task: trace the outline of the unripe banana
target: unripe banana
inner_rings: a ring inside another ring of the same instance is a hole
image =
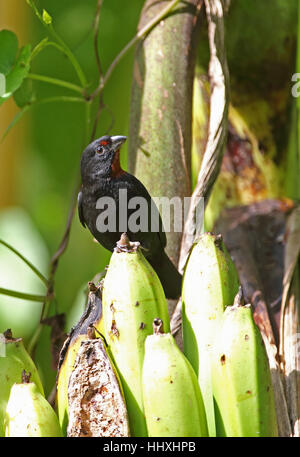
[[[191,363],[198,377],[207,417],[209,436],[216,436],[211,377],[211,351],[219,320],[226,306],[232,305],[239,286],[238,276],[234,265],[220,235],[216,236],[210,233],[204,233],[193,247],[186,266],[183,279],[182,302],[182,324],[184,353]]]
[[[144,343],[147,336],[152,333],[152,322],[157,316],[164,320],[166,331],[169,331],[169,318],[166,300],[162,286],[155,271],[144,257],[138,243],[130,243],[127,237],[124,233],[111,258],[103,286],[103,313],[105,337],[110,349],[123,386],[128,411],[131,434],[135,436],[147,436],[146,424],[144,415],[142,398],[141,375],[144,357]]]
[[[148,433],[150,437],[199,437],[208,436],[206,417],[202,398],[196,375],[190,363],[178,347],[171,333],[162,333],[162,320],[156,318],[153,325],[154,334],[147,337],[145,343],[145,354],[142,377],[143,399]]]
[[[61,437],[62,435],[57,416],[49,403],[39,391],[35,383],[31,382],[23,375],[23,382],[19,384],[15,383],[11,389],[5,415],[5,437]]]
[[[226,308],[216,339],[213,352],[212,367],[213,391],[216,407],[216,424],[218,436],[241,437],[273,437],[278,436],[276,415],[270,369],[264,344],[258,328],[254,322],[250,305],[242,306],[236,303],[234,306]]]
[[[23,370],[30,371],[32,378],[41,394],[44,395],[43,387],[36,367],[33,361],[27,352],[21,338],[13,338],[10,329],[3,333],[3,339],[1,339],[1,352],[3,352],[0,357],[0,432],[0,436],[4,436],[4,426],[3,424],[5,412],[11,389],[14,383],[20,382]]]
[[[88,330],[90,325],[94,325],[99,332],[103,331],[101,288],[96,286],[92,283],[89,283],[89,296],[86,308],[77,325],[71,329],[70,333],[61,350],[58,367],[57,382],[57,395],[56,399],[58,415],[61,428],[64,434],[66,433],[68,422],[68,385],[71,374],[73,370],[76,357],[82,341],[88,340]]]

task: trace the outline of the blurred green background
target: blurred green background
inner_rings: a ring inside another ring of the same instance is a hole
[[[70,203],[84,142],[85,125],[83,104],[58,102],[32,107],[10,132],[0,146],[0,237],[14,246],[46,275],[50,258],[57,249],[65,228]],[[68,248],[60,260],[55,279],[55,300],[52,304],[51,314],[67,312],[67,332],[81,313],[85,304],[84,289],[88,282],[106,266],[110,254],[94,242],[90,233],[81,226],[76,213],[72,226]],[[35,3],[41,12],[44,7],[51,15],[55,29],[75,54],[84,71],[92,89],[97,86],[98,76],[93,44],[93,24],[97,0],[40,0]],[[113,59],[135,34],[143,0],[103,0],[100,21],[99,44],[102,65],[104,72]],[[98,124],[97,137],[109,132],[113,134],[128,134],[129,107],[134,49],[118,65],[104,91],[104,101],[110,109],[103,111]],[[33,47],[48,34],[24,0],[0,0],[0,29],[9,29],[17,34],[20,46],[31,43]],[[41,308],[39,304],[0,295],[0,332],[11,326],[15,336],[23,336],[27,342],[39,321]],[[4,247],[0,245],[0,286],[25,292],[44,293],[45,287],[22,262]],[[34,59],[30,72],[42,74],[78,83],[77,77],[68,60],[54,48],[48,47]],[[45,327],[34,358],[41,370],[47,394],[53,388],[56,372],[50,368],[50,327]],[[66,89],[33,80],[34,90],[38,99],[62,94],[75,95]],[[11,98],[0,107],[0,136],[4,132],[17,111],[14,102]],[[124,146],[121,159],[123,166],[127,167],[127,145]],[[98,106],[95,102],[92,120]]]

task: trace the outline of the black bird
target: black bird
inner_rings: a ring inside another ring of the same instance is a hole
[[[165,252],[166,242],[166,237],[159,212],[147,190],[141,182],[134,176],[124,171],[120,164],[120,147],[126,140],[126,136],[110,136],[106,135],[90,143],[82,153],[81,168],[82,188],[78,195],[78,209],[80,221],[84,227],[86,226],[101,245],[112,252],[124,231],[127,233],[130,241],[139,241],[143,249],[143,253],[158,275],[162,284],[167,298],[178,298],[181,293],[182,277]],[[128,202],[134,197],[143,197],[147,203],[146,213],[137,218],[136,222],[139,226],[139,231],[130,231],[130,217],[137,211],[137,207],[128,208]],[[102,230],[103,224],[109,221],[113,224],[106,231]],[[115,205],[104,204],[110,199]],[[127,209],[125,216],[120,215],[125,209],[125,205]],[[102,225],[99,231],[100,222]],[[120,221],[123,226],[119,226]]]

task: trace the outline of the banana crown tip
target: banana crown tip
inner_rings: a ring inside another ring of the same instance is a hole
[[[211,235],[213,236],[213,240],[216,247],[220,249],[222,251],[224,251],[223,242],[223,238],[222,234],[218,234],[216,235]]]
[[[234,303],[233,304],[234,307],[238,307],[245,306],[245,303],[244,294],[241,286],[240,285],[237,293],[234,299]]]
[[[92,281],[88,282],[88,288],[89,294],[93,294],[96,295],[101,298],[103,287],[103,280],[102,280],[97,284],[96,284]]]
[[[212,232],[205,232],[201,234],[200,234],[198,238],[194,241],[193,245],[197,245],[199,242],[202,246],[203,242],[204,244],[209,243],[214,243],[216,247],[223,251],[224,249],[224,242],[223,237],[221,233],[216,234]]]
[[[122,233],[120,240],[118,241],[116,245],[115,252],[119,253],[124,252],[130,253],[135,252],[137,251],[140,246],[140,243],[138,242],[132,242],[130,241],[128,236],[127,233]]]
[[[31,372],[26,373],[26,372],[24,369],[22,372],[21,383],[24,384],[28,384],[32,381],[30,379],[31,377]]]
[[[164,334],[163,325],[163,321],[159,318],[155,318],[153,321],[153,334],[155,335],[159,335]]]
[[[97,290],[97,288],[95,284],[93,284],[95,283],[91,281],[88,283],[88,288],[90,293],[91,292],[95,293]]]
[[[8,329],[3,332],[4,339],[4,343],[14,343],[22,341],[22,339],[21,337],[17,338],[14,338],[11,329]]]

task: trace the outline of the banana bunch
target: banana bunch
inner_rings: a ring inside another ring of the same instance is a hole
[[[208,436],[206,417],[202,398],[197,378],[193,369],[189,362],[180,350],[171,334],[163,332],[161,319],[155,319],[153,325],[154,335],[147,336],[145,343],[145,356],[143,365],[142,378],[143,400],[148,433],[150,437],[199,437]]]
[[[198,378],[207,417],[209,436],[216,436],[215,418],[211,374],[211,354],[220,319],[226,307],[232,305],[239,286],[238,276],[234,265],[220,235],[214,235],[210,233],[204,233],[194,245],[191,251],[184,273],[182,295],[182,324],[184,353],[192,365]]]
[[[269,364],[264,344],[259,330],[254,322],[250,305],[243,306],[237,302],[232,307],[227,307],[223,315],[213,351],[212,364],[213,393],[216,406],[216,427],[218,436],[241,437],[274,437],[278,435],[274,397]]]
[[[155,272],[143,255],[139,247],[139,243],[131,243],[126,234],[123,234],[114,252],[111,257],[107,273],[104,280],[103,289],[103,317],[105,338],[110,348],[114,363],[118,370],[123,387],[129,416],[130,429],[133,436],[147,436],[147,430],[143,405],[141,380],[145,349],[144,345],[146,337],[152,333],[152,323],[155,318],[161,318],[164,323],[166,332],[169,332],[169,318],[166,300],[162,286]]]
[[[184,272],[182,296],[182,319],[184,354],[180,350],[171,334],[166,299],[159,278],[143,255],[138,243],[132,243],[124,233],[113,253],[101,288],[91,284],[88,305],[78,324],[73,328],[61,352],[57,382],[57,401],[59,420],[65,435],[72,436],[129,436],[129,428],[133,436],[167,437],[224,436],[278,436],[270,369],[264,345],[259,331],[254,322],[250,307],[242,305],[242,294],[236,270],[220,235],[205,232],[193,246]],[[94,330],[101,332],[104,338],[95,338]],[[7,417],[14,418],[11,408]]]
[[[87,306],[77,325],[71,329],[70,333],[61,350],[58,367],[57,382],[57,396],[56,398],[58,414],[60,425],[64,434],[66,433],[68,422],[68,385],[70,377],[74,368],[76,357],[82,341],[90,339],[88,334],[90,326],[93,325],[100,333],[103,332],[102,319],[102,310],[101,287],[96,287],[93,283],[89,283],[89,294]]]
[[[4,422],[5,412],[9,398],[11,389],[14,384],[20,382],[23,370],[29,371],[31,374],[31,378],[40,394],[44,395],[43,387],[36,367],[34,363],[25,348],[21,338],[13,338],[10,329],[3,333],[3,343],[1,340],[1,351],[4,351],[3,357],[0,357],[0,432],[0,436],[4,436]]]
[[[62,435],[57,416],[51,406],[42,394],[35,383],[30,381],[30,374],[26,375],[24,370],[22,377],[22,383],[14,383],[11,389],[6,409],[4,424],[6,437],[61,437]]]

